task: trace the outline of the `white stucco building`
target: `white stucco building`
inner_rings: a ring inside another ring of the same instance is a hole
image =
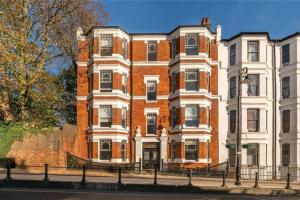
[[[219,72],[219,88],[220,99],[219,120],[220,133],[219,142],[219,162],[223,162],[229,159],[230,165],[235,167],[236,153],[236,131],[238,114],[237,109],[238,77],[240,68],[248,67],[248,76],[249,82],[241,86],[241,113],[240,122],[242,148],[241,161],[244,168],[258,167],[265,168],[263,178],[272,178],[272,172],[278,176],[284,171],[282,167],[288,165],[292,168],[300,167],[300,123],[296,123],[300,117],[300,86],[296,87],[300,80],[300,32],[279,40],[270,39],[268,32],[242,32],[228,39],[223,39],[218,45],[219,59],[220,63]],[[299,169],[293,171],[295,177],[299,175]]]

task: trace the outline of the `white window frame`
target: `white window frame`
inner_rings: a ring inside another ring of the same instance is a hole
[[[100,37],[100,56],[104,57],[111,56],[112,56],[113,52],[113,35],[111,34],[101,34]],[[102,49],[111,49],[111,55],[102,55]],[[107,42],[105,45],[104,41],[108,41]]]
[[[111,105],[100,105],[99,108],[99,127],[102,128],[111,128],[112,124],[112,110],[113,110]],[[109,108],[110,110],[110,116],[105,117],[108,119],[109,119],[111,120],[106,123],[109,123],[110,121],[111,125],[110,127],[108,126],[101,126],[101,110],[105,108]]]
[[[199,127],[199,105],[197,104],[189,104],[185,106],[185,126],[188,127]],[[188,120],[193,121],[196,119],[197,121],[197,125],[193,126],[188,126],[187,123]],[[186,114],[189,114],[188,109],[194,109],[192,108],[196,109],[196,115],[192,115],[190,116]]]
[[[197,33],[187,33],[185,36],[185,51],[186,55],[188,55],[189,56],[198,55],[199,55],[199,34]],[[197,54],[189,54],[189,55],[187,53],[187,49],[190,48],[197,48]],[[192,38],[196,39],[195,40],[195,43],[197,44],[191,45],[188,44],[188,40]]]
[[[111,92],[113,88],[113,70],[100,70],[100,79],[99,84],[100,92]],[[101,83],[110,83],[111,87],[109,88],[103,88],[101,87]],[[111,80],[104,80],[104,77],[103,76],[107,74],[111,75],[109,76],[111,77],[107,78]]]
[[[157,133],[156,134],[157,129],[156,131],[157,127],[157,113],[153,112],[154,113],[147,113],[146,116],[146,134],[149,135],[156,135]],[[148,120],[149,117],[155,117],[155,133],[150,133],[149,134],[148,129],[149,121],[148,123],[149,118]]]
[[[185,72],[185,90],[188,91],[198,91],[199,89],[199,70],[197,69],[186,69]],[[187,83],[189,82],[196,82],[197,84],[197,88],[192,90],[188,89],[187,88]],[[189,74],[195,74],[195,80],[189,79]]]
[[[110,139],[100,139],[99,142],[99,160],[104,161],[111,161],[112,157],[112,140]],[[103,150],[106,152],[110,152],[110,158],[109,160],[105,160],[101,158],[101,151],[103,151],[101,147],[102,145],[102,143],[109,143],[109,150]]]

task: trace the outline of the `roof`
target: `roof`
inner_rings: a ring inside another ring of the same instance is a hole
[[[134,36],[135,35],[169,35],[176,31],[177,30],[181,28],[185,28],[200,27],[204,27],[208,29],[211,34],[215,34],[215,32],[213,32],[208,28],[204,25],[179,25],[171,31],[169,32],[153,33],[129,33],[122,28],[123,27],[117,26],[95,26],[89,30],[86,34],[87,35],[94,29],[119,29],[126,33],[126,34]]]
[[[243,35],[266,35],[269,40],[271,40],[269,34],[269,32],[241,32],[227,39],[222,39],[222,41],[226,41],[228,42],[233,40]]]
[[[224,41],[228,42],[233,40],[243,35],[266,35],[269,41],[272,41],[281,42],[285,40],[289,39],[296,36],[300,36],[300,32],[296,32],[283,38],[279,39],[271,39],[269,33],[270,32],[241,32],[227,39],[222,39],[222,41]]]

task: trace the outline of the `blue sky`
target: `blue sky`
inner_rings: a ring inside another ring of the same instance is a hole
[[[101,0],[109,14],[111,19],[108,25],[117,25],[123,27],[126,31],[131,33],[144,32],[168,32],[179,25],[199,24],[203,16],[209,16],[212,23],[213,30],[218,24],[222,25],[222,38],[228,38],[242,31],[266,31],[270,32],[271,37],[275,39],[286,36],[300,30],[300,1],[292,0],[281,1],[261,0],[263,1],[255,0],[234,1],[216,0],[207,1],[199,0],[198,1],[180,0],[174,1],[170,0]]]

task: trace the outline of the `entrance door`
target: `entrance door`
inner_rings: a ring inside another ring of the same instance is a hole
[[[146,169],[152,169],[156,167],[158,168],[159,166],[160,155],[159,148],[159,143],[143,143],[143,168]]]

